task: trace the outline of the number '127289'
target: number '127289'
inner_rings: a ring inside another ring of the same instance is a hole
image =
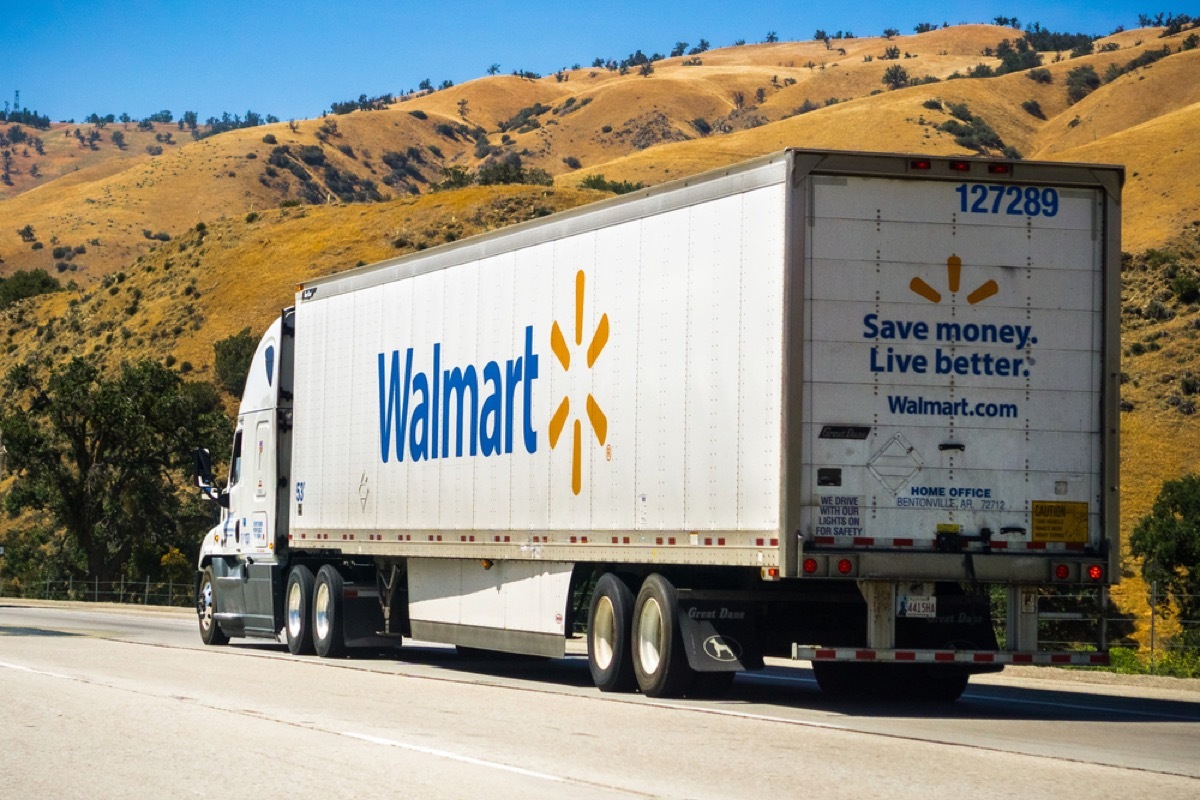
[[[1057,215],[1059,208],[1059,195],[1056,189],[1048,187],[985,184],[960,184],[955,191],[959,194],[961,212],[977,214],[1001,214],[1021,216],[1038,216],[1053,217]]]

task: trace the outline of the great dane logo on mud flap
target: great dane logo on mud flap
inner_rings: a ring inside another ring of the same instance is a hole
[[[722,662],[734,662],[740,659],[742,652],[742,647],[737,640],[727,636],[713,635],[705,639],[702,646],[706,654],[714,660]]]

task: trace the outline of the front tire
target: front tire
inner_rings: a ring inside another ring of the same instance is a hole
[[[299,564],[290,571],[286,592],[285,629],[288,648],[293,655],[310,655],[315,652],[313,636],[312,614],[315,580],[310,568]]]
[[[604,692],[629,692],[635,688],[636,682],[631,651],[631,635],[635,600],[632,592],[622,580],[612,573],[605,573],[597,581],[589,608],[587,645],[589,669],[595,686]]]
[[[316,576],[312,608],[312,630],[315,649],[319,656],[327,658],[339,657],[345,654],[346,648],[343,632],[345,607],[343,600],[344,581],[340,573],[330,565],[323,565]]]
[[[689,687],[694,674],[688,664],[676,615],[677,605],[677,592],[668,580],[659,574],[652,574],[644,582],[638,594],[633,615],[633,662],[637,683],[643,694],[649,697],[673,697],[683,695]]]
[[[205,645],[216,646],[228,644],[229,638],[220,627],[215,617],[216,599],[216,585],[213,571],[210,565],[203,570],[197,594],[197,606],[199,629],[202,641]]]

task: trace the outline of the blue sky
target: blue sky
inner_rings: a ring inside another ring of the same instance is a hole
[[[621,59],[636,51],[668,53],[678,40],[695,44],[704,38],[714,47],[763,41],[772,30],[782,41],[810,39],[817,28],[875,37],[891,26],[907,34],[919,23],[989,22],[1000,15],[1060,32],[1106,34],[1118,27],[1136,28],[1139,15],[1168,10],[1132,0],[1069,0],[1048,4],[1023,0],[900,3],[862,0],[852,4],[716,0],[626,0],[487,2],[355,0],[161,0],[0,0],[0,101],[12,102],[17,89],[23,106],[57,120],[82,119],[92,113],[129,114],[136,119],[168,108],[178,117],[186,110],[197,111],[201,120],[226,112],[244,115],[247,109],[285,119],[317,117],[334,102],[411,90],[424,79],[461,83],[484,75],[493,63],[505,74],[521,69],[546,74],[578,63],[588,67],[596,57]]]

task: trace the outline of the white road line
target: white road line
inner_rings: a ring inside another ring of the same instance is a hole
[[[501,763],[489,761],[457,753],[370,735],[351,732],[342,732],[344,736],[380,745],[387,746],[492,769],[513,773],[519,775],[557,783],[581,783],[565,777],[552,775]]]
[[[0,668],[10,669],[11,670],[61,679],[74,680],[71,676],[61,674],[32,668],[0,661]]]

